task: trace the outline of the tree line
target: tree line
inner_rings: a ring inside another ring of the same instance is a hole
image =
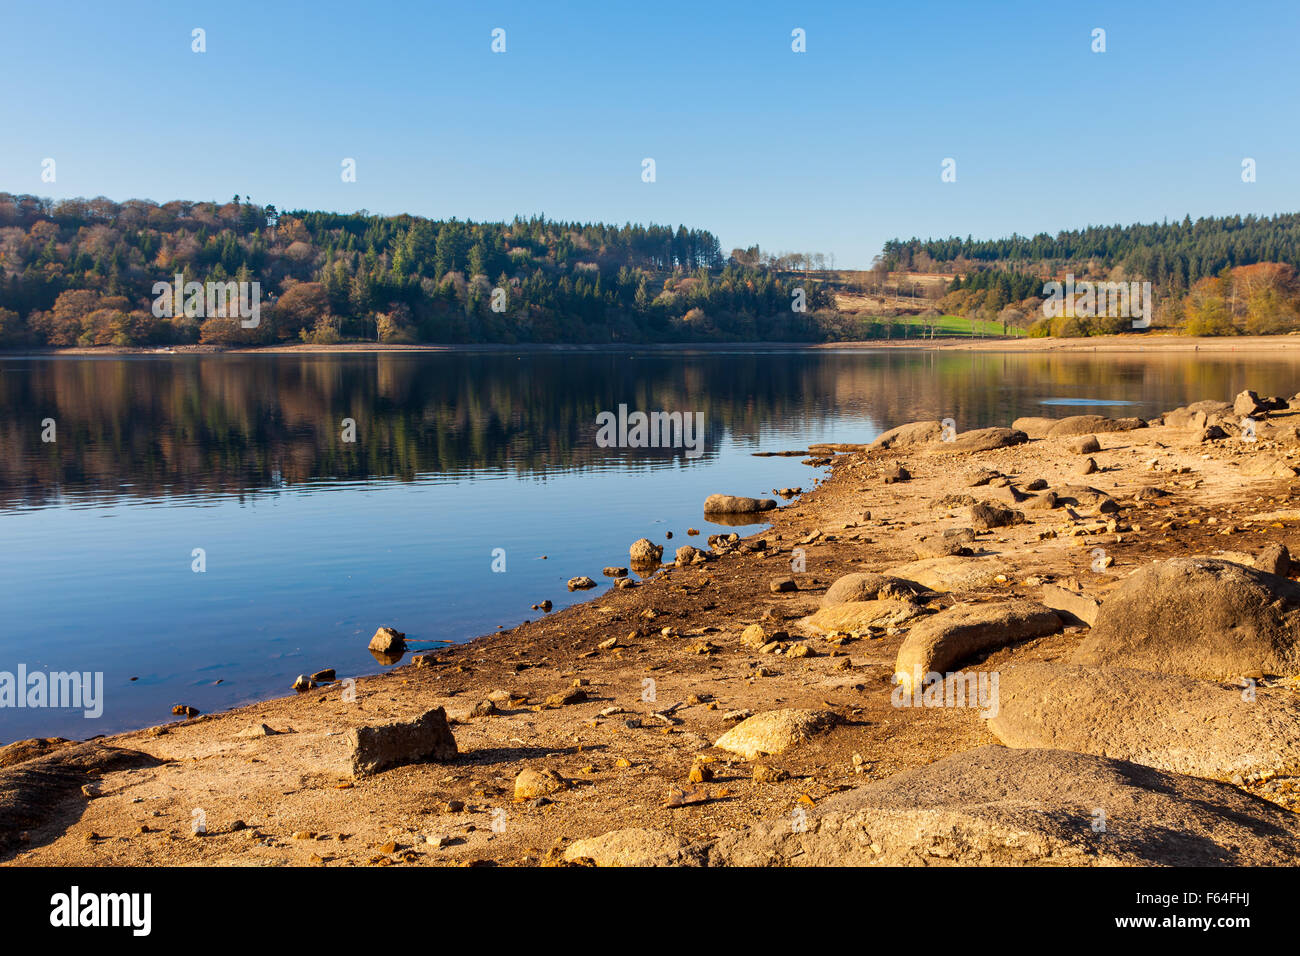
[[[881,258],[894,270],[965,272],[982,267],[996,267],[1019,272],[1053,273],[1072,265],[1086,265],[1094,274],[1119,270],[1126,275],[1152,282],[1155,288],[1170,295],[1182,295],[1201,279],[1221,274],[1223,269],[1265,262],[1283,263],[1300,268],[1300,212],[1270,216],[1238,215],[1146,224],[1095,226],[1027,237],[1016,235],[1000,239],[978,240],[967,238],[887,240]]]
[[[298,341],[326,344],[352,340],[404,343],[631,343],[717,341],[819,341],[848,334],[834,313],[831,294],[816,281],[779,274],[771,257],[725,256],[712,232],[680,226],[562,222],[538,216],[501,223],[298,210],[285,213],[237,194],[230,202],[63,200],[0,193],[0,347],[149,346],[189,344],[258,345]],[[258,282],[263,303],[259,325],[245,329],[237,318],[155,313],[155,285],[178,277],[185,283]]]
[[[1007,329],[1021,329],[1031,335],[1068,337],[1128,331],[1133,327],[1127,316],[1045,315],[1043,284],[1070,276],[1089,282],[1151,282],[1155,303],[1152,327],[1196,335],[1269,334],[1300,330],[1300,285],[1296,278],[1300,260],[1300,214],[1282,214],[1270,217],[1230,216],[1127,226],[1090,227],[1056,234],[986,240],[968,238],[889,240],[878,262],[879,267],[954,274],[937,308],[947,313],[1002,322]]]

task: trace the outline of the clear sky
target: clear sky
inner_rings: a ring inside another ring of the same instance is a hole
[[[367,2],[0,0],[0,190],[57,197],[227,200],[236,193],[285,209],[306,208],[497,220],[540,212],[558,219],[679,223],[714,230],[725,249],[759,242],[767,250],[833,252],[840,267],[867,267],[887,237],[1028,234],[1094,224],[1300,210],[1300,124],[1296,116],[1300,2],[915,2],[731,3],[617,0],[509,3]],[[1241,182],[1244,157],[1257,160],[1257,182]],[[941,162],[956,159],[957,182],[941,183]],[[343,158],[356,159],[356,183],[341,182]],[[192,52],[191,30],[205,29],[207,53]],[[41,182],[41,161],[56,159],[56,182]],[[493,54],[491,30],[506,30],[506,53]],[[793,29],[806,30],[806,53],[791,52]],[[1093,29],[1106,30],[1106,53],[1093,53]],[[645,157],[656,160],[656,182],[641,181]]]

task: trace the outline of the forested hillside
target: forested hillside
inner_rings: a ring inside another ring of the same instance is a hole
[[[1011,326],[1027,327],[1032,334],[1081,335],[1124,331],[1130,324],[1114,317],[1046,319],[1042,313],[1043,283],[1068,274],[1091,281],[1151,282],[1156,301],[1155,326],[1196,334],[1273,333],[1300,329],[1300,285],[1295,277],[1300,266],[1300,214],[1291,213],[1267,217],[1244,216],[1214,217],[1168,223],[1091,227],[1048,235],[985,240],[969,238],[889,240],[882,249],[881,268],[953,274],[954,278],[939,306],[946,311],[1004,321]]]
[[[952,238],[935,240],[889,240],[881,253],[892,269],[959,272],[985,265],[1017,270],[1056,271],[1068,265],[1087,265],[1096,270],[1122,269],[1126,274],[1140,277],[1171,293],[1183,293],[1201,278],[1219,275],[1223,269],[1262,262],[1278,262],[1300,268],[1300,212],[1267,217],[1239,216],[1202,218],[1194,221],[1189,216],[1175,223],[1100,226],[1060,232],[1054,237],[1042,233],[1031,238],[1014,235],[1005,239],[981,240]]]
[[[539,217],[496,223],[427,220],[419,217],[298,211],[285,213],[238,196],[228,203],[41,199],[0,193],[0,347],[200,344],[257,345],[300,340],[325,344],[348,340],[455,343],[806,341],[852,336],[830,309],[830,298],[816,283],[778,275],[765,266],[724,256],[713,233],[684,227],[566,223]],[[251,330],[228,318],[154,315],[155,283],[173,281],[178,274],[187,282],[257,281],[262,296],[261,323]],[[795,287],[804,287],[803,310],[795,309]]]

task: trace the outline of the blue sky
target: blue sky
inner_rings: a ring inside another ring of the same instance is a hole
[[[558,219],[681,223],[714,230],[726,248],[758,242],[767,250],[833,252],[839,266],[866,267],[888,237],[1027,234],[1099,223],[1300,210],[1300,126],[1295,119],[1300,3],[1083,3],[1067,2],[590,3],[292,2],[0,2],[0,31],[7,39],[0,63],[0,190],[51,196],[226,200],[237,193],[286,209],[311,208],[495,220],[541,212]],[[1257,160],[1257,183],[1241,182],[1242,158]],[[340,181],[342,158],[356,158],[357,182]],[[957,159],[957,182],[940,182],[940,163]],[[506,54],[489,50],[494,27],[506,29]],[[807,53],[791,52],[791,30],[806,30]],[[190,50],[194,27],[206,29],[207,53]],[[57,160],[57,182],[39,179],[45,157]],[[657,182],[640,180],[644,157],[656,160]],[[1090,51],[1095,27],[1106,29],[1106,53]]]

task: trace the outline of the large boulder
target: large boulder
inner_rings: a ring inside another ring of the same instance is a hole
[[[1177,428],[1202,428],[1209,424],[1215,424],[1233,419],[1233,404],[1225,402],[1212,400],[1203,400],[1166,412],[1163,416],[1164,425]]]
[[[1016,642],[1058,632],[1063,628],[1058,614],[1042,605],[1024,598],[1006,602],[974,605],[959,605],[939,612],[913,625],[898,652],[895,668],[895,679],[909,692],[930,673],[945,673],[972,656]]]
[[[1263,453],[1258,453],[1247,456],[1243,461],[1241,467],[1241,473],[1249,477],[1290,479],[1296,476],[1296,469],[1286,463],[1283,459],[1276,455]]]
[[[840,717],[833,712],[802,709],[782,709],[758,714],[748,718],[724,734],[716,742],[715,746],[751,760],[762,755],[778,755],[840,723]]]
[[[755,498],[720,494],[712,494],[705,500],[703,508],[705,514],[743,514],[767,511],[777,507],[777,502],[773,499],[759,499]]]
[[[855,632],[860,633],[871,627],[889,627],[902,625],[924,613],[920,607],[908,600],[882,599],[839,603],[824,606],[808,617],[801,619],[800,624],[815,633]]]
[[[353,775],[360,777],[405,764],[430,761],[449,761],[457,756],[458,750],[443,707],[429,710],[414,719],[393,721],[354,728],[345,735],[344,741],[349,754]]]
[[[1042,603],[1047,607],[1057,612],[1066,624],[1077,624],[1091,627],[1095,625],[1100,609],[1100,604],[1097,599],[1081,592],[1068,589],[1054,584],[1049,583],[1042,586]]]
[[[1139,418],[1131,418],[1111,419],[1104,416],[1092,415],[1078,415],[1057,420],[1048,432],[1047,437],[1051,438],[1126,431],[1146,427],[1146,422]]]
[[[1300,816],[1224,783],[1170,773],[1127,762],[1060,750],[1023,750],[992,746],[963,752],[832,797],[816,810],[724,834],[707,846],[710,865],[770,866],[1163,865],[1293,865],[1300,854]]]
[[[924,559],[894,567],[888,573],[909,581],[913,581],[931,590],[951,592],[978,589],[992,584],[997,575],[1012,573],[1011,566],[995,555],[971,557],[941,557]]]
[[[1023,444],[1029,440],[1024,432],[1009,428],[991,427],[972,430],[960,433],[951,441],[942,441],[929,446],[929,454],[966,453],[986,451]]]
[[[999,712],[987,722],[990,731],[1006,745],[1019,748],[1056,748],[1132,761],[1172,772],[1222,779],[1300,767],[1300,701],[1288,692],[1224,684],[1130,669],[1082,667],[1055,663],[1027,663],[1000,670]]]
[[[1016,418],[1012,424],[1012,428],[1023,432],[1031,439],[1045,438],[1056,423],[1056,419],[1034,416]]]
[[[887,575],[867,572],[855,572],[838,577],[830,586],[822,598],[822,607],[850,602],[871,601],[880,598],[898,598],[921,593],[924,589],[913,582]]]
[[[700,850],[690,848],[685,840],[673,834],[662,831],[640,828],[627,828],[588,838],[576,840],[565,849],[563,856],[567,862],[590,860],[598,867],[638,866],[699,866],[703,855]]]
[[[943,430],[942,422],[936,420],[908,423],[885,431],[872,442],[872,447],[887,449],[923,444],[939,440]]]
[[[1210,679],[1236,679],[1266,675],[1300,675],[1300,584],[1231,562],[1206,558],[1176,558],[1141,567],[1108,594],[1088,638],[1078,648],[1073,659],[1076,664],[1133,668]]]

